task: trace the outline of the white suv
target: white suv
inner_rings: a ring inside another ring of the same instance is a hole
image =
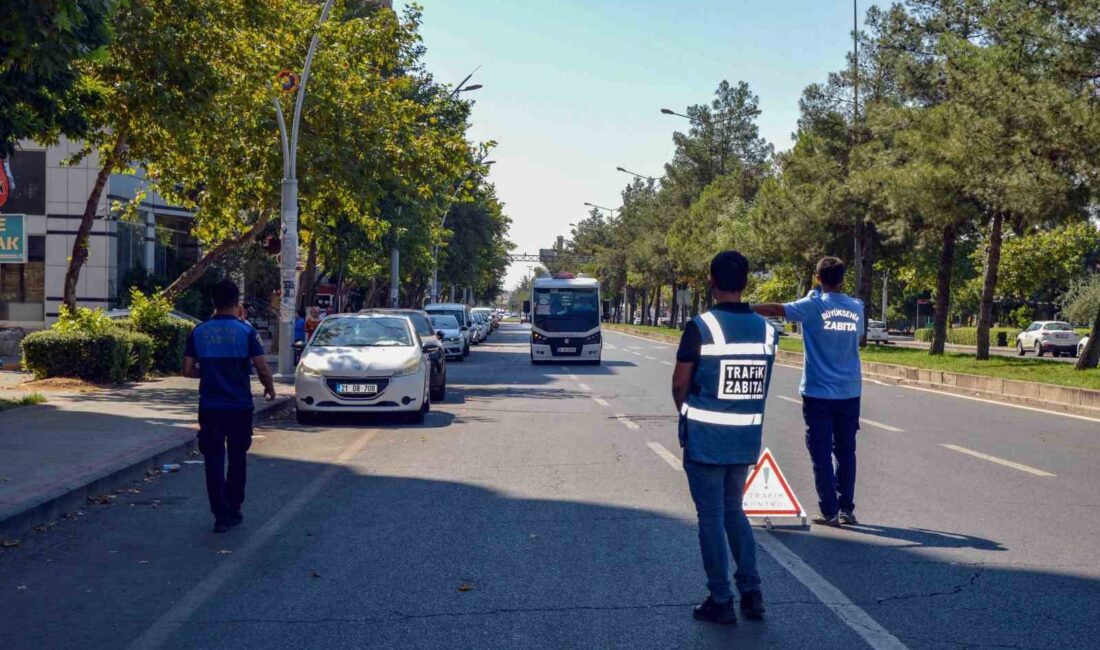
[[[1050,352],[1056,357],[1065,354],[1069,356],[1076,356],[1078,352],[1077,346],[1080,339],[1069,323],[1058,321],[1036,321],[1016,337],[1016,345],[1018,353],[1021,357],[1028,351],[1034,351],[1037,356],[1043,356],[1045,352]]]
[[[882,321],[870,320],[867,322],[866,339],[868,343],[880,343],[887,344],[890,340],[887,331],[886,324]]]

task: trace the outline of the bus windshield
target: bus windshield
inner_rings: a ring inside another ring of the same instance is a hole
[[[590,288],[549,288],[534,290],[533,326],[548,332],[584,332],[599,327],[598,291]]]

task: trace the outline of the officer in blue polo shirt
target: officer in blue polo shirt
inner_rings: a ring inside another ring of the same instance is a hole
[[[751,619],[761,619],[765,612],[757,567],[755,542],[750,524],[742,508],[743,489],[748,473],[760,456],[765,401],[778,338],[778,331],[740,299],[748,277],[748,261],[737,251],[723,251],[711,261],[709,282],[716,304],[709,311],[692,319],[684,328],[672,381],[673,399],[680,414],[679,431],[684,466],[698,518],[700,547],[710,595],[692,611],[695,619],[718,623],[735,623],[727,544],[738,567],[734,575],[742,614]]]
[[[843,293],[845,264],[837,257],[823,257],[817,265],[816,273],[820,286],[800,300],[783,304],[757,304],[752,309],[764,316],[782,317],[802,324],[805,359],[800,391],[802,395],[807,447],[811,457],[820,513],[813,518],[814,523],[835,527],[856,524],[854,496],[856,477],[856,436],[859,424],[862,379],[859,351],[864,342],[865,319],[863,302]]]
[[[214,532],[223,533],[242,522],[241,506],[245,496],[246,470],[246,455],[252,440],[253,403],[250,379],[250,365],[254,367],[264,387],[265,398],[274,400],[275,392],[272,374],[265,358],[259,335],[252,326],[238,317],[239,290],[233,282],[224,280],[213,287],[214,317],[194,329],[187,340],[182,375],[200,379],[199,394],[199,447],[205,458],[206,484],[211,510],[215,518]]]

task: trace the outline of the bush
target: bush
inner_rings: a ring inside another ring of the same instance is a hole
[[[109,318],[103,310],[78,307],[73,313],[64,304],[59,307],[59,317],[57,322],[52,326],[52,330],[64,333],[102,334],[117,329],[117,324]]]
[[[946,342],[950,344],[973,346],[977,346],[977,327],[961,327],[959,328],[948,328]],[[999,333],[1004,333],[1008,346],[1014,346],[1016,334],[1021,330],[1014,328],[995,328],[990,328],[990,340],[991,346],[997,346]],[[933,328],[922,328],[914,332],[915,341],[931,342],[933,338]]]
[[[159,374],[178,374],[181,368],[187,339],[194,326],[191,322],[170,318],[147,329],[135,327],[137,331],[150,337],[154,346],[152,364],[153,371]]]
[[[22,340],[23,364],[38,379],[53,377],[75,377],[98,383],[118,383],[134,378],[141,369],[141,364],[150,358],[140,349],[134,357],[134,337],[138,336],[118,329],[98,334],[53,329],[32,333]],[[135,365],[134,371],[130,372],[131,362]]]
[[[127,341],[129,345],[129,353],[127,357],[126,379],[133,381],[140,381],[148,375],[154,364],[155,345],[153,338],[143,333],[133,332],[120,332],[119,336]]]

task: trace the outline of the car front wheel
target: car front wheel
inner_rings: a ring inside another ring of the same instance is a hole
[[[1024,356],[1025,354],[1025,350],[1022,341],[1017,340],[1017,345],[1018,355],[1020,356]]]

